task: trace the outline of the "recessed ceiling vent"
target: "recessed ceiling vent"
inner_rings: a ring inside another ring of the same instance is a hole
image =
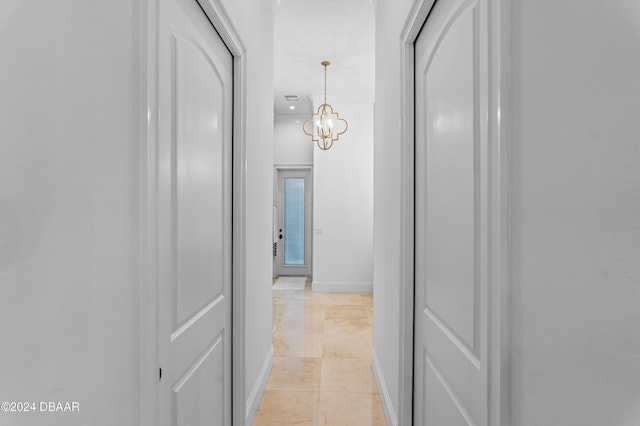
[[[285,95],[285,100],[290,102],[299,101],[299,99],[297,95]]]

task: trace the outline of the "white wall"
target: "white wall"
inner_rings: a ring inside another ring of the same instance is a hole
[[[313,238],[313,289],[329,291],[372,291],[373,259],[373,107],[371,102],[355,103],[330,101],[340,116],[348,121],[349,129],[333,146],[330,150],[322,151],[314,143],[313,216],[313,224],[315,231]]]
[[[2,413],[0,423],[11,425],[137,425],[138,360],[137,199],[138,132],[136,110],[138,5],[127,1],[92,2],[69,0],[35,5],[9,0],[0,4],[0,47],[3,57],[0,79],[0,325],[0,401],[79,401],[81,413],[54,415],[48,414],[13,415]],[[271,350],[271,184],[273,147],[273,14],[271,2],[256,0],[223,0],[225,6],[247,49],[247,168],[246,349],[246,389],[250,393]]]
[[[277,116],[274,123],[274,165],[309,165],[313,164],[313,149],[315,145],[303,132],[302,127],[303,123],[310,117],[306,116]]]
[[[136,260],[137,176],[136,167],[138,150],[135,97],[134,8],[129,0],[89,2],[78,0],[32,3],[15,0],[0,1],[0,50],[3,58],[0,79],[0,267],[0,401],[78,401],[80,413],[0,413],[1,425],[137,425],[137,279]]]
[[[547,424],[628,426],[640,424],[640,214],[640,3],[634,0],[573,0],[561,2],[549,0],[518,0],[513,2],[513,102],[514,128],[512,148],[513,314],[512,380],[513,425],[523,426]]]
[[[246,298],[245,385],[248,398],[262,378],[261,369],[272,348],[271,326],[272,244],[272,187],[273,165],[269,159],[273,158],[273,98],[274,22],[271,2],[260,0],[223,0],[224,4],[246,47],[247,67],[247,120],[245,124],[247,145],[247,192],[245,197],[247,221],[246,238]]]
[[[386,384],[389,397],[396,417],[399,409],[400,341],[400,291],[399,287],[400,275],[400,221],[401,163],[400,159],[401,145],[401,65],[400,35],[411,6],[412,0],[378,0],[376,14],[376,77],[374,185],[374,253],[373,260],[374,304],[373,333],[374,349],[379,365],[379,370]]]
[[[640,420],[640,340],[637,326],[640,322],[640,166],[640,120],[640,6],[636,0],[616,0],[605,3],[595,0],[557,2],[549,0],[518,0],[511,3],[512,42],[513,106],[508,112],[513,119],[511,183],[512,309],[511,426],[536,426],[541,424],[634,426]],[[376,28],[376,58],[374,276],[374,349],[396,414],[398,409],[399,345],[399,314],[400,154],[400,34],[412,0],[378,0]]]

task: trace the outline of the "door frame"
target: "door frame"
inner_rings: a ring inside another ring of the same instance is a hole
[[[309,175],[309,183],[311,186],[311,199],[309,202],[309,225],[308,233],[305,224],[305,237],[308,238],[308,244],[305,240],[305,250],[308,249],[309,265],[309,276],[312,276],[313,272],[313,165],[274,165],[274,205],[278,207],[278,215],[282,214],[279,209],[279,184],[278,177],[280,172],[289,171],[296,171],[307,172]],[[279,274],[279,257],[274,257],[274,270],[278,276]]]
[[[506,426],[510,424],[509,384],[510,364],[510,259],[509,255],[510,231],[510,188],[509,179],[511,163],[509,152],[509,143],[511,127],[510,107],[510,64],[511,56],[510,7],[509,0],[488,0],[489,36],[489,109],[488,114],[490,179],[488,183],[490,193],[489,206],[489,303],[490,316],[489,325],[489,422],[491,426]],[[413,402],[414,296],[415,279],[414,270],[415,147],[414,68],[414,44],[436,0],[414,0],[401,33],[401,175],[400,286],[400,336],[399,401],[397,425],[412,425]]]
[[[140,426],[153,426],[157,425],[159,364],[158,359],[158,258],[157,202],[158,186],[158,75],[159,15],[158,0],[141,0],[134,9],[134,21],[138,23],[137,42],[134,51],[138,58],[138,68],[134,70],[138,83],[133,97],[139,125],[138,169],[138,233],[137,237],[138,273],[138,321],[137,328],[139,332],[138,361],[138,377],[131,380],[138,386],[139,404],[137,414]],[[232,304],[232,424],[239,426],[244,426],[246,420],[244,402],[246,398],[245,379],[245,308],[246,281],[245,272],[246,246],[246,192],[247,173],[246,162],[247,84],[247,65],[246,48],[221,0],[191,0],[197,2],[233,56],[233,113],[232,136]]]

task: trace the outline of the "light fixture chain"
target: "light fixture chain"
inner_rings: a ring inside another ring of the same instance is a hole
[[[324,104],[328,103],[327,102],[326,88],[327,84],[326,85],[327,77],[327,66],[325,63],[324,68]]]

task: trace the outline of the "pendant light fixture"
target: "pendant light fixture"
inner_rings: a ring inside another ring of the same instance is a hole
[[[339,117],[337,112],[334,113],[332,106],[327,103],[326,96],[326,78],[327,68],[330,64],[329,60],[321,62],[324,67],[324,103],[318,107],[317,112],[311,116],[311,118],[304,123],[303,130],[317,145],[322,150],[328,150],[333,146],[333,142],[339,139],[339,136],[345,133],[348,128],[348,124],[346,120]]]

